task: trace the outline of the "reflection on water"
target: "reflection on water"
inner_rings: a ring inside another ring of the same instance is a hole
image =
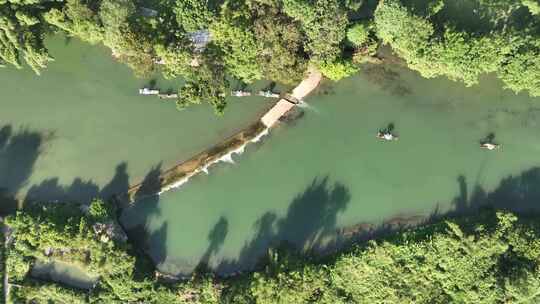
[[[46,280],[50,280],[55,282],[59,282],[70,286],[82,289],[92,289],[98,280],[97,276],[89,274],[79,267],[64,262],[56,261],[47,262],[37,261],[32,268],[31,275],[34,277]]]
[[[172,191],[150,201],[143,201],[123,213],[122,220],[126,227],[147,232],[141,242],[151,254],[161,270],[166,272],[186,274],[202,264],[223,273],[250,268],[269,246],[285,240],[305,249],[325,250],[350,238],[363,238],[454,212],[465,212],[486,204],[523,210],[537,207],[538,172],[540,145],[540,134],[535,127],[540,121],[537,111],[539,100],[505,91],[494,77],[484,77],[480,85],[469,88],[442,78],[427,80],[393,65],[364,68],[364,73],[330,86],[323,84],[318,94],[305,100],[320,112],[305,111],[305,116],[294,124],[275,129],[263,145],[248,147],[246,153],[236,159],[236,166],[219,166],[208,175],[199,175],[178,191]],[[400,140],[390,144],[376,139],[377,130],[393,123]],[[482,150],[479,143],[491,133],[496,135],[493,140],[504,147],[498,152]]]

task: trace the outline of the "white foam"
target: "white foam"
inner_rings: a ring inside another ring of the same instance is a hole
[[[235,163],[233,159],[232,158],[232,152],[231,152],[229,153],[228,153],[219,158],[219,161],[227,162],[228,163],[233,164]]]
[[[269,134],[269,128],[266,128],[262,131],[251,140],[251,142],[255,143],[260,141],[262,138],[263,137]]]
[[[235,153],[239,155],[245,152],[246,146],[251,142],[255,143],[260,141],[262,137],[266,136],[269,132],[269,128],[265,128],[265,129],[255,136],[254,138],[235,149],[230,151],[222,156],[201,166],[181,179],[167,186],[162,188],[158,195],[171,190],[179,188],[190,180],[190,178],[196,175],[201,172],[204,172],[205,174],[209,174],[209,170],[211,166],[215,164],[220,162],[224,162],[232,164],[236,164],[232,157]]]
[[[170,190],[179,188],[183,185],[188,182],[191,177],[197,173],[192,173],[177,181],[173,183],[162,188],[158,195],[160,195]]]

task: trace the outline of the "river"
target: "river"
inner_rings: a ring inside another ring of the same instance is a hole
[[[162,272],[186,276],[198,266],[205,265],[223,274],[251,268],[270,246],[285,240],[305,249],[322,250],[333,244],[337,231],[351,226],[378,231],[455,211],[467,211],[487,203],[521,210],[535,207],[540,195],[534,188],[540,180],[538,153],[540,149],[540,100],[503,90],[500,82],[491,76],[482,77],[480,85],[467,88],[458,83],[442,78],[428,80],[400,67],[388,65],[366,67],[357,75],[335,84],[327,82],[306,100],[309,105],[301,119],[280,125],[261,143],[249,146],[243,155],[235,157],[236,164],[222,164],[211,170],[209,175],[200,174],[181,188],[141,200],[123,213],[122,220],[150,254]],[[398,142],[382,142],[376,138],[376,132],[391,124],[400,138]],[[495,142],[503,144],[500,151],[487,151],[479,148],[479,142],[491,134]]]
[[[397,223],[415,222],[428,216],[469,210],[486,203],[523,210],[535,207],[540,198],[539,184],[540,120],[540,100],[503,90],[501,83],[491,76],[482,77],[480,85],[468,88],[443,78],[427,80],[408,70],[393,65],[365,66],[359,74],[338,83],[325,82],[308,99],[303,118],[278,125],[263,141],[248,146],[245,153],[235,157],[236,164],[223,163],[211,168],[209,175],[199,174],[181,188],[139,201],[123,212],[121,220],[153,258],[161,271],[173,274],[188,274],[201,263],[223,274],[251,268],[271,245],[285,239],[305,249],[323,249],[332,245],[339,230],[350,226],[384,230]],[[29,70],[0,69],[3,107],[0,116],[0,187],[4,196],[15,195],[22,199],[87,201],[91,198],[123,191],[151,172],[155,173],[189,157],[250,124],[272,105],[272,100],[257,97],[231,98],[225,117],[216,117],[208,105],[195,106],[178,113],[173,104],[138,95],[138,89],[151,81],[134,78],[127,67],[114,61],[106,49],[56,37],[46,42],[56,59],[39,78]],[[377,131],[391,124],[401,139],[396,142],[382,142],[375,137]],[[479,141],[491,133],[503,147],[499,152],[479,150]],[[174,89],[175,83],[157,78],[157,87]],[[3,199],[3,211],[13,202]]]
[[[0,69],[0,81],[2,89],[2,109],[0,117],[0,188],[4,197],[15,194],[21,200],[27,197],[40,200],[68,200],[87,201],[96,195],[106,197],[114,193],[125,191],[129,185],[138,182],[152,169],[170,167],[245,127],[272,105],[272,100],[256,97],[232,98],[226,116],[217,117],[211,108],[205,105],[191,107],[183,111],[176,111],[174,101],[163,101],[151,96],[139,96],[138,89],[149,84],[152,79],[136,79],[126,66],[113,60],[106,48],[56,36],[47,40],[47,45],[56,60],[38,77],[28,68],[19,71],[12,68]],[[165,81],[157,76],[155,85],[163,89],[176,88],[178,81]],[[12,209],[14,202],[3,200],[2,211]]]

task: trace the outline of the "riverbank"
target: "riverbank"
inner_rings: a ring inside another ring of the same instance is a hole
[[[285,99],[281,99],[256,122],[245,129],[206,150],[175,166],[163,172],[148,176],[144,180],[137,184],[130,187],[126,193],[122,193],[117,196],[121,203],[128,204],[133,202],[138,199],[153,195],[158,195],[164,192],[181,186],[194,176],[202,172],[207,173],[210,166],[221,161],[230,161],[233,154],[241,154],[244,150],[246,145],[251,142],[256,142],[268,133],[271,128],[299,102],[300,102],[314,90],[322,80],[322,74],[316,69],[311,67],[308,71],[305,79],[296,87],[292,91],[290,95],[296,101],[292,101]]]
[[[14,245],[7,246],[3,256],[11,285],[15,287],[9,296],[8,303],[68,302],[73,303],[186,303],[323,303],[378,303],[382,302],[405,303],[505,303],[526,299],[528,303],[540,300],[540,276],[540,250],[536,244],[540,236],[539,215],[530,213],[526,216],[486,209],[466,217],[441,218],[430,224],[393,232],[369,242],[360,242],[324,258],[301,254],[285,246],[275,247],[269,250],[263,260],[259,271],[242,273],[230,278],[218,278],[201,267],[198,272],[180,282],[172,282],[147,267],[147,259],[119,240],[95,235],[93,224],[113,217],[113,210],[105,211],[106,205],[94,203],[89,213],[83,214],[78,206],[60,203],[52,207],[24,210],[8,217],[7,222],[14,227]],[[84,272],[92,272],[99,276],[97,283],[89,289],[69,287],[61,281],[38,280],[29,275],[36,260],[51,248],[58,249],[51,258],[57,261],[78,259],[82,262]],[[94,249],[87,252],[80,248],[81,243]],[[37,226],[43,228],[39,234],[30,229]]]
[[[538,196],[526,190],[536,184],[538,135],[535,131],[540,119],[535,100],[503,90],[493,77],[486,78],[478,88],[467,88],[443,78],[427,80],[401,66],[384,64],[366,66],[361,73],[338,83],[326,82],[317,90],[321,93],[308,98],[309,107],[301,108],[305,115],[291,127],[280,125],[265,140],[264,144],[251,146],[235,165],[225,164],[215,167],[209,175],[200,174],[179,191],[168,191],[157,197],[141,200],[122,212],[122,224],[142,237],[137,246],[148,251],[160,271],[181,276],[189,275],[201,261],[207,262],[209,268],[223,275],[252,269],[260,257],[266,254],[268,248],[281,241],[288,241],[298,248],[325,247],[341,228],[345,234],[370,235],[392,225],[399,226],[402,218],[425,218],[494,201],[502,206],[506,200],[520,206],[533,206]],[[477,142],[491,132],[495,133],[498,140],[506,145],[503,153],[492,153],[479,149]],[[403,139],[393,145],[375,139],[377,129],[385,127],[392,122]],[[446,155],[443,162],[438,155]],[[515,199],[501,199],[510,196]]]

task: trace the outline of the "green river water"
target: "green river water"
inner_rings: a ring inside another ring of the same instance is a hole
[[[149,79],[136,79],[125,65],[114,61],[105,48],[89,45],[76,40],[66,41],[60,36],[48,40],[47,45],[56,60],[38,77],[30,69],[16,70],[10,68],[0,69],[0,86],[2,90],[0,118],[0,186],[3,194],[16,194],[21,198],[28,196],[42,200],[88,200],[95,196],[108,195],[126,190],[129,184],[136,183],[154,167],[166,168],[189,157],[219,140],[245,127],[272,105],[272,101],[257,97],[231,100],[229,113],[223,117],[217,117],[209,107],[202,105],[178,112],[173,101],[162,101],[155,97],[138,95],[138,89],[149,84]],[[164,90],[175,87],[174,82],[157,79],[157,86]],[[3,201],[2,210],[10,209],[11,203]]]
[[[363,230],[370,224],[383,230],[398,222],[417,222],[420,218],[455,211],[466,211],[485,203],[522,210],[536,207],[540,199],[540,171],[536,167],[540,162],[540,100],[503,90],[500,82],[492,77],[484,77],[479,85],[469,88],[442,78],[427,80],[412,72],[393,66],[365,67],[360,74],[335,84],[325,83],[306,100],[310,106],[302,118],[282,124],[261,142],[249,145],[244,155],[235,156],[236,164],[220,164],[211,168],[209,175],[199,174],[183,187],[138,202],[122,214],[121,221],[153,257],[160,270],[174,274],[188,274],[199,264],[206,264],[223,274],[251,267],[270,245],[286,239],[305,249],[322,249],[333,244],[337,230],[359,224]],[[122,191],[151,172],[167,168],[250,124],[270,106],[273,101],[255,97],[232,99],[225,117],[216,117],[207,105],[196,106],[181,112],[176,111],[173,104],[138,95],[137,89],[150,81],[134,79],[128,68],[114,61],[106,49],[56,37],[49,40],[50,51],[57,59],[39,78],[29,70],[0,69],[3,108],[0,112],[0,185],[2,193],[45,200],[85,200]],[[393,123],[401,139],[397,142],[381,142],[375,138],[376,131]],[[492,132],[503,148],[496,152],[479,149],[479,141]],[[162,88],[174,87],[172,82],[158,79],[157,84]],[[6,210],[8,202],[4,199],[2,207]]]
[[[32,268],[31,275],[37,278],[59,282],[66,284],[70,286],[82,289],[92,289],[95,285],[99,277],[90,274],[78,266],[59,261],[49,261],[45,262],[37,260]]]
[[[444,214],[453,211],[465,211],[487,202],[519,209],[533,208],[540,198],[540,190],[536,190],[540,175],[534,167],[540,165],[540,100],[502,90],[500,82],[492,77],[483,77],[480,85],[469,88],[445,79],[423,79],[415,73],[393,66],[365,67],[362,73],[333,85],[323,84],[317,93],[306,99],[310,106],[301,119],[278,126],[263,143],[250,145],[243,155],[235,157],[236,165],[223,164],[211,169],[209,175],[199,175],[179,189],[139,201],[134,207],[124,212],[122,222],[138,236],[144,230],[147,236],[140,240],[163,272],[185,275],[202,263],[224,274],[251,267],[270,245],[286,240],[306,249],[322,249],[333,244],[338,229],[353,226],[366,229],[368,223],[381,230],[392,227],[392,223],[416,222],[424,217]],[[393,124],[401,139],[396,142],[382,142],[375,137],[377,130]],[[479,141],[491,133],[502,146],[501,151],[487,151],[479,148]]]

